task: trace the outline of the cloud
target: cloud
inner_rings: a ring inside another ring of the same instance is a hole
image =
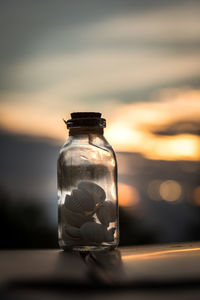
[[[59,107],[64,103],[77,102],[77,106],[98,101],[108,102],[110,98],[116,102],[123,101],[128,91],[130,100],[135,92],[140,100],[144,90],[151,91],[167,85],[172,85],[177,82],[194,80],[199,77],[200,69],[200,55],[198,43],[200,43],[200,23],[198,13],[200,5],[196,3],[184,4],[179,2],[175,5],[170,4],[166,7],[145,9],[127,12],[119,11],[114,14],[105,14],[104,18],[76,24],[72,21],[68,27],[66,22],[53,27],[51,31],[41,31],[37,37],[37,41],[33,40],[26,44],[22,53],[27,53],[21,59],[6,65],[2,68],[1,89],[6,93],[13,92],[13,101],[21,98],[16,95],[23,94],[28,104],[32,98],[39,99],[39,103],[43,102],[42,98],[49,99],[50,107],[52,100]],[[192,43],[198,46],[191,49],[186,47]],[[176,44],[183,42],[181,48],[177,51]],[[29,21],[25,18],[20,26]],[[161,43],[166,43],[164,47],[158,47]],[[2,95],[0,100],[2,103],[4,98]],[[41,11],[39,17],[41,23]]]
[[[93,37],[101,41],[116,40],[124,43],[127,40],[140,41],[144,40],[147,42],[165,41],[177,43],[178,42],[190,42],[199,41],[200,33],[200,21],[199,17],[200,3],[183,3],[181,4],[144,11],[140,13],[136,12],[131,12],[124,15],[119,15],[102,22],[97,23],[96,25],[92,27],[89,33],[93,32]]]
[[[64,134],[61,123],[56,123],[72,111],[96,110],[101,111],[113,125],[115,113],[121,129],[124,140],[121,144],[122,149],[133,149],[134,145],[141,145],[144,135],[152,135],[153,131],[161,131],[161,125],[169,127],[184,120],[178,118],[179,114],[183,115],[191,111],[185,100],[181,99],[179,105],[176,97],[171,96],[172,101],[154,101],[155,94],[162,88],[178,87],[182,88],[194,86],[200,74],[200,34],[199,3],[183,1],[160,3],[153,1],[154,4],[137,4],[134,0],[137,9],[129,9],[126,2],[126,9],[109,10],[100,19],[99,11],[95,10],[98,16],[87,19],[88,13],[84,12],[82,18],[75,22],[72,16],[65,21],[64,12],[60,19],[50,20],[53,12],[48,11],[47,18],[43,20],[44,15],[44,7],[42,3],[39,15],[33,10],[28,21],[26,13],[29,8],[25,5],[24,10],[13,12],[11,26],[5,27],[9,41],[4,45],[5,35],[2,39],[2,44],[9,49],[13,48],[13,53],[7,52],[11,57],[10,62],[0,59],[3,64],[1,71],[0,104],[1,124],[10,130],[62,138]],[[123,114],[128,117],[130,112],[130,120],[134,120],[134,129],[122,119],[123,124],[127,124],[123,130],[120,121]],[[5,25],[8,20],[8,7],[1,22]],[[19,56],[13,55],[18,44],[22,45]],[[171,113],[171,106],[176,112],[176,117],[168,119]],[[126,106],[127,98],[130,102],[137,102],[132,106]],[[74,7],[71,2],[68,12],[74,12]],[[196,110],[196,105],[190,100],[190,105]],[[25,41],[20,34],[22,27]],[[185,92],[180,91],[181,97],[185,97]],[[151,124],[150,120],[155,120],[159,123]],[[14,25],[20,18],[19,27]],[[57,10],[54,18],[58,18],[59,14]],[[196,113],[192,112],[190,122]],[[190,90],[188,97],[193,98]],[[127,144],[127,138],[132,142]],[[142,147],[137,146],[140,152]],[[180,112],[182,106],[186,107]]]
[[[159,97],[153,101],[149,102],[144,102],[122,105],[112,114],[112,123],[116,119],[116,123],[120,123],[129,124],[129,128],[133,128],[148,132],[150,133],[152,129],[152,126],[164,125],[168,125],[172,123],[184,121],[187,122],[198,122],[200,114],[200,90],[176,89],[166,89],[161,91]]]
[[[170,124],[156,128],[151,132],[155,134],[156,135],[170,136],[182,134],[187,134],[200,135],[200,122],[191,120],[192,121],[181,121]]]
[[[110,125],[106,132],[106,135],[114,148],[120,151],[140,152],[145,156],[152,159],[180,159],[199,160],[199,151],[200,147],[198,133],[199,135],[199,127],[196,130],[189,130],[189,125],[191,128],[191,123],[199,126],[200,113],[200,90],[176,90],[166,90],[161,93],[159,100],[123,105],[113,113],[111,118],[108,120]],[[164,131],[163,128],[170,128],[171,133]],[[162,132],[162,134],[155,134],[155,129],[157,133]],[[178,125],[180,126],[182,123],[182,130]]]
[[[98,103],[93,106],[80,105],[75,108],[76,104],[66,104],[66,109],[62,109],[58,110],[53,103],[52,107],[48,107],[49,100],[44,98],[42,104],[38,105],[34,105],[34,97],[30,100],[31,106],[24,105],[23,97],[21,96],[22,101],[19,105],[19,101],[14,104],[8,101],[5,105],[0,107],[1,121],[1,126],[10,131],[24,133],[32,135],[43,136],[64,140],[66,137],[66,130],[62,118],[68,118],[71,111],[83,111],[89,109],[95,111],[101,111],[106,119],[108,126],[104,133],[115,150],[119,151],[138,152],[151,159],[176,159],[199,160],[199,137],[197,136],[199,129],[191,131],[191,123],[199,125],[200,113],[200,90],[184,90],[176,89],[174,90],[165,90],[160,93],[160,97],[153,101],[128,104],[116,103],[111,101],[103,107]],[[39,97],[35,101],[39,103]],[[179,127],[182,123],[182,129]],[[154,134],[159,132],[163,134]],[[8,97],[12,98],[12,94]]]
[[[103,52],[99,51],[79,54],[54,57],[41,57],[35,60],[26,61],[13,67],[8,71],[12,89],[18,91],[23,91],[28,94],[35,94],[45,92],[47,97],[51,99],[48,95],[54,95],[59,99],[69,99],[69,101],[84,101],[88,98],[115,93],[116,96],[122,92],[127,91],[136,91],[145,89],[155,85],[159,86],[166,82],[182,80],[199,76],[200,64],[200,54],[197,53],[192,56],[185,53],[178,56],[166,55],[154,50],[148,50],[148,56],[145,50],[142,51],[125,49],[125,50],[114,50]],[[104,100],[108,100],[103,96]]]

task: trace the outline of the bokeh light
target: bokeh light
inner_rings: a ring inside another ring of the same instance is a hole
[[[182,191],[181,185],[176,181],[172,180],[166,180],[168,181],[164,181],[160,186],[160,194],[163,199],[169,202],[172,202],[178,200],[180,198]]]
[[[140,199],[139,196],[139,194],[136,188],[132,186],[119,182],[118,187],[119,204],[120,206],[129,207],[133,206],[138,204]]]

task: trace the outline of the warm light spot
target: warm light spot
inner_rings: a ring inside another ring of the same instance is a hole
[[[137,190],[137,189],[132,186],[123,183],[119,183],[118,185],[118,189],[119,205],[128,207],[136,205],[139,203],[139,194]]]
[[[159,193],[160,186],[162,182],[161,180],[153,180],[149,183],[148,188],[147,190],[148,194],[152,200],[156,200],[156,201],[160,200],[160,191]]]
[[[106,131],[106,136],[112,145],[115,145],[115,148],[119,151],[130,151],[130,150],[133,146],[141,143],[142,139],[142,134],[138,131],[137,131],[132,128],[128,126],[124,126],[123,124],[117,123],[116,124],[112,124]]]
[[[121,127],[117,125],[112,125],[112,127],[106,131],[106,137],[114,148],[117,151],[138,152],[142,154],[146,157],[151,159],[155,159],[174,160],[174,159],[199,160],[199,150],[200,146],[198,137],[194,135],[190,134],[182,134],[174,136],[157,136],[145,131],[144,132],[131,128],[128,119],[125,124]],[[132,122],[132,120],[129,121]]]
[[[181,185],[177,182],[173,180],[166,180],[168,181],[164,181],[160,186],[160,194],[163,199],[167,201],[172,202],[178,200],[181,195]]]
[[[200,206],[200,186],[199,186],[197,187],[196,187],[193,194],[194,202],[196,205]]]
[[[132,138],[133,135],[131,130],[128,128],[121,126],[119,124],[115,126],[113,126],[109,129],[108,130],[107,135],[109,135],[111,139],[115,140],[117,142],[124,143],[122,142],[127,142],[128,139]]]
[[[177,136],[175,140],[174,138],[171,142],[171,149],[170,149],[174,155],[180,155],[183,157],[188,157],[198,155],[198,149],[197,140],[192,138],[190,135],[184,136]]]
[[[154,160],[156,155],[158,160],[159,159],[165,159],[169,160],[176,159],[199,160],[199,140],[197,136],[186,134],[182,135],[179,135],[171,137],[166,136],[158,137],[153,137],[151,138],[152,150],[146,155],[150,157]]]
[[[166,257],[166,254],[173,254],[184,253],[191,252],[200,251],[200,248],[186,248],[184,249],[180,249],[168,250],[158,251],[146,253],[136,254],[126,255],[122,256],[122,259],[124,260],[128,260],[145,259],[156,259],[164,257]]]

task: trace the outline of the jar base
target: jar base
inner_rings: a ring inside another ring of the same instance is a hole
[[[68,247],[62,246],[61,248],[65,251],[72,251],[85,252],[102,251],[106,251],[113,250],[118,246],[114,245],[100,245],[98,246],[78,246]]]

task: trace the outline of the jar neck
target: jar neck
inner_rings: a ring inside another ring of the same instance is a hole
[[[103,128],[95,127],[81,127],[79,128],[70,128],[69,131],[69,136],[73,136],[85,134],[94,134],[103,135],[104,131]]]

